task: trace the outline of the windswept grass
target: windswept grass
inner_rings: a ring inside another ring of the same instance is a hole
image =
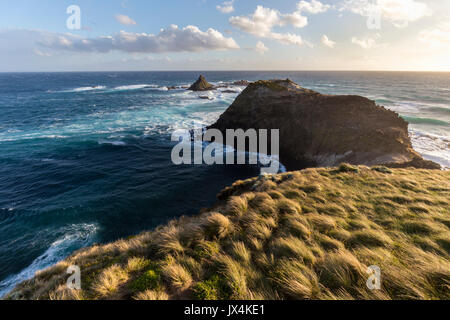
[[[8,295],[7,299],[57,299],[70,300],[93,299],[135,299],[142,300],[197,299],[211,300],[220,299],[450,299],[450,172],[426,170],[355,166],[344,164],[337,168],[325,169],[312,169],[239,181],[222,191],[217,205],[195,217],[184,217],[137,236],[105,245],[98,245],[80,250],[67,259],[48,269],[38,272],[34,278],[19,285]],[[78,265],[81,270],[82,290],[71,290],[65,285],[68,275],[66,271],[69,265]],[[378,266],[381,271],[381,290],[370,290],[366,285],[369,266]]]

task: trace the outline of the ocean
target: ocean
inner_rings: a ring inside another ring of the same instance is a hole
[[[17,283],[33,276],[34,272],[60,261],[77,249],[96,243],[108,242],[147,230],[176,217],[195,214],[200,208],[214,205],[216,193],[234,181],[258,175],[258,166],[243,166],[172,165],[170,156],[172,148],[171,133],[176,129],[200,127],[213,123],[244,88],[230,85],[229,92],[218,91],[199,94],[180,88],[189,85],[197,79],[199,72],[103,72],[96,73],[0,73],[0,297],[13,288]],[[217,84],[243,80],[290,78],[302,86],[327,94],[355,94],[365,96],[398,113],[410,123],[410,133],[415,149],[426,158],[439,163],[446,168],[450,168],[450,73],[354,72],[203,72],[208,81]],[[210,99],[200,99],[198,95],[208,95]]]

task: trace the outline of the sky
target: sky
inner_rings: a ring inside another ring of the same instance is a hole
[[[450,0],[224,0],[16,0],[0,1],[0,72],[57,71],[134,71],[171,70],[381,70],[404,71],[450,71]]]

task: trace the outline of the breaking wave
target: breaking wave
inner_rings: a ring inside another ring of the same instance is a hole
[[[0,297],[11,291],[17,284],[33,277],[37,271],[42,270],[49,267],[66,258],[73,251],[94,243],[95,235],[99,228],[96,224],[89,224],[83,223],[78,225],[69,225],[63,229],[64,235],[60,238],[53,242],[47,250],[33,261],[30,265],[17,274],[11,276],[0,282]]]

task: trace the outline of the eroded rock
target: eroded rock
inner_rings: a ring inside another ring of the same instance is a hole
[[[378,105],[373,101],[363,97],[354,95],[324,95],[302,87],[288,79],[282,80],[259,81],[249,84],[220,118],[211,128],[216,128],[225,133],[226,129],[280,129],[280,160],[289,170],[301,169],[307,167],[336,166],[343,162],[352,164],[383,165],[399,167],[406,166],[421,168],[438,169],[439,165],[433,162],[424,160],[413,148],[408,133],[408,123],[396,113]]]

